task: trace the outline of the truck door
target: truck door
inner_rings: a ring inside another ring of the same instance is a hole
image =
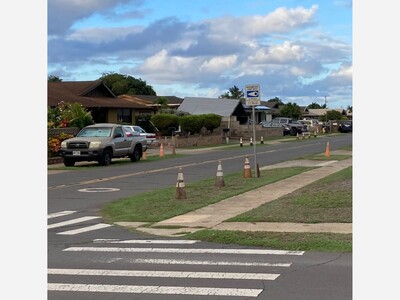
[[[114,135],[115,155],[116,156],[123,156],[127,154],[129,150],[131,142],[130,138],[127,137],[124,132],[121,126],[119,126],[115,128]]]

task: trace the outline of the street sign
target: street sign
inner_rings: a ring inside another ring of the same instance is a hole
[[[251,106],[261,105],[260,104],[260,95],[259,97],[260,92],[260,88],[259,84],[252,84],[250,85],[246,85],[245,87],[245,91],[246,105]]]

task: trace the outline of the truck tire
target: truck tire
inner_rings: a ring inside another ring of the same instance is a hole
[[[63,162],[66,167],[71,167],[75,165],[75,161],[73,159],[65,158],[64,157]]]
[[[112,156],[112,154],[110,150],[106,149],[106,151],[105,149],[102,156],[99,160],[99,164],[103,166],[107,166],[111,164]]]
[[[133,153],[129,156],[129,157],[132,163],[133,162],[139,161],[142,155],[142,153],[137,145],[134,149]]]

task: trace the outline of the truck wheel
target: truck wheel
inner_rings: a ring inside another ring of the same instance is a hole
[[[135,162],[140,160],[141,156],[141,152],[138,147],[135,147],[133,153],[129,156],[131,161],[131,162]]]
[[[65,159],[64,157],[63,162],[66,167],[70,167],[74,166],[75,162],[74,160],[66,158]]]
[[[110,150],[104,150],[103,154],[99,161],[99,164],[103,166],[107,166],[107,165],[111,164],[112,156],[112,154]]]

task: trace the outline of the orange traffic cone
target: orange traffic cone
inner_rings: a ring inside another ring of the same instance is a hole
[[[325,155],[326,157],[330,157],[330,153],[329,142],[328,140],[326,147]]]
[[[161,142],[160,147],[159,156],[162,157],[164,156],[164,148],[162,143]]]
[[[147,155],[146,152],[147,151],[143,152],[142,157],[143,160],[146,160],[147,159]]]
[[[248,157],[246,157],[245,160],[244,170],[244,174],[243,177],[246,178],[252,178],[252,176],[250,164]]]
[[[185,185],[184,181],[182,168],[179,168],[179,171],[177,179],[176,188],[176,199],[184,199],[188,198],[186,196]]]
[[[220,187],[225,186],[224,178],[223,177],[223,173],[222,169],[221,160],[219,160],[217,169],[216,178],[215,187]]]

